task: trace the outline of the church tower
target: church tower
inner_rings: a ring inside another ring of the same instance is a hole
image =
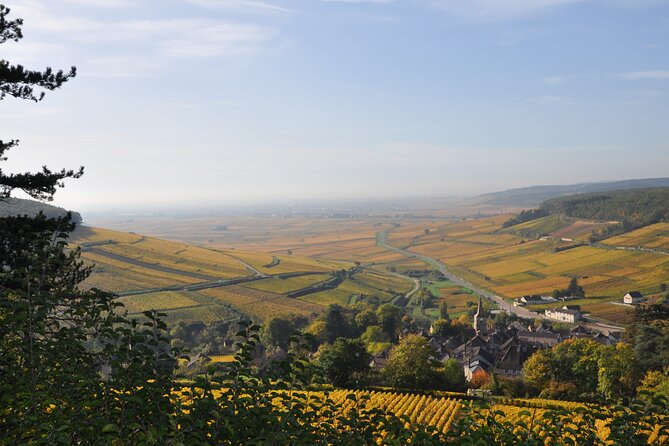
[[[478,304],[477,311],[474,316],[474,328],[477,334],[485,334],[487,331],[487,319],[482,303],[482,299],[479,295],[479,300]]]

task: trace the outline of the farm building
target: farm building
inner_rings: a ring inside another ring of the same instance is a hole
[[[555,302],[555,299],[549,296],[533,295],[525,295],[514,300],[514,306],[519,306],[539,304],[550,302]]]
[[[582,318],[580,311],[561,308],[561,309],[556,308],[551,310],[547,309],[546,308],[545,313],[546,317],[552,319],[557,320],[561,322],[574,323]]]
[[[523,296],[518,299],[522,304],[538,304],[542,303],[543,299],[540,295],[525,295],[527,296]]]
[[[643,295],[638,291],[631,291],[624,295],[623,302],[627,304],[634,304],[639,303],[645,301],[645,299]]]

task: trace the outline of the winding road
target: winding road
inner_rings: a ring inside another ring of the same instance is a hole
[[[434,258],[389,245],[387,240],[389,228],[376,234],[376,241],[378,246],[383,248],[403,255],[412,258],[418,259],[423,261],[439,271],[449,280],[461,286],[472,290],[475,294],[496,304],[500,309],[509,314],[513,313],[520,317],[527,319],[546,319],[543,315],[522,307],[517,307],[507,300],[489,291],[483,289],[473,284],[458,276],[449,270],[446,264]],[[591,319],[587,319],[585,324],[587,327],[602,331],[612,330],[617,331],[624,329],[618,326],[604,323]]]

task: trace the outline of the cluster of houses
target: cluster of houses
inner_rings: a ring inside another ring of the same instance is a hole
[[[487,315],[484,311],[480,298],[474,320],[474,328],[467,334],[450,337],[445,339],[426,330],[417,332],[428,340],[428,344],[435,350],[437,360],[444,362],[452,358],[457,359],[463,367],[466,378],[470,379],[479,369],[489,373],[495,372],[498,376],[511,377],[521,376],[524,362],[539,349],[551,347],[569,338],[589,338],[604,345],[614,345],[620,341],[620,333],[592,331],[580,325],[573,327],[567,334],[554,331],[548,323],[544,322],[536,328],[531,321],[517,320],[501,328],[493,328]],[[576,314],[580,314],[577,310],[565,308],[556,310],[556,317],[572,318],[577,321]],[[383,368],[388,360],[385,352],[372,359],[370,366],[377,369]],[[406,329],[400,337],[411,333]]]

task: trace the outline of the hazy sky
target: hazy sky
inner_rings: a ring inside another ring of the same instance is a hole
[[[302,198],[362,198],[395,196],[471,194],[520,186],[663,176],[669,175],[669,2],[637,0],[1,0],[25,21],[23,41],[0,45],[0,57],[33,68],[78,66],[78,77],[39,104],[8,98],[0,103],[0,138],[22,140],[2,168],[11,171],[34,170],[46,162],[51,168],[86,166],[86,175],[58,192],[55,203],[82,211],[142,205],[153,207],[191,202],[219,206],[248,201]]]

